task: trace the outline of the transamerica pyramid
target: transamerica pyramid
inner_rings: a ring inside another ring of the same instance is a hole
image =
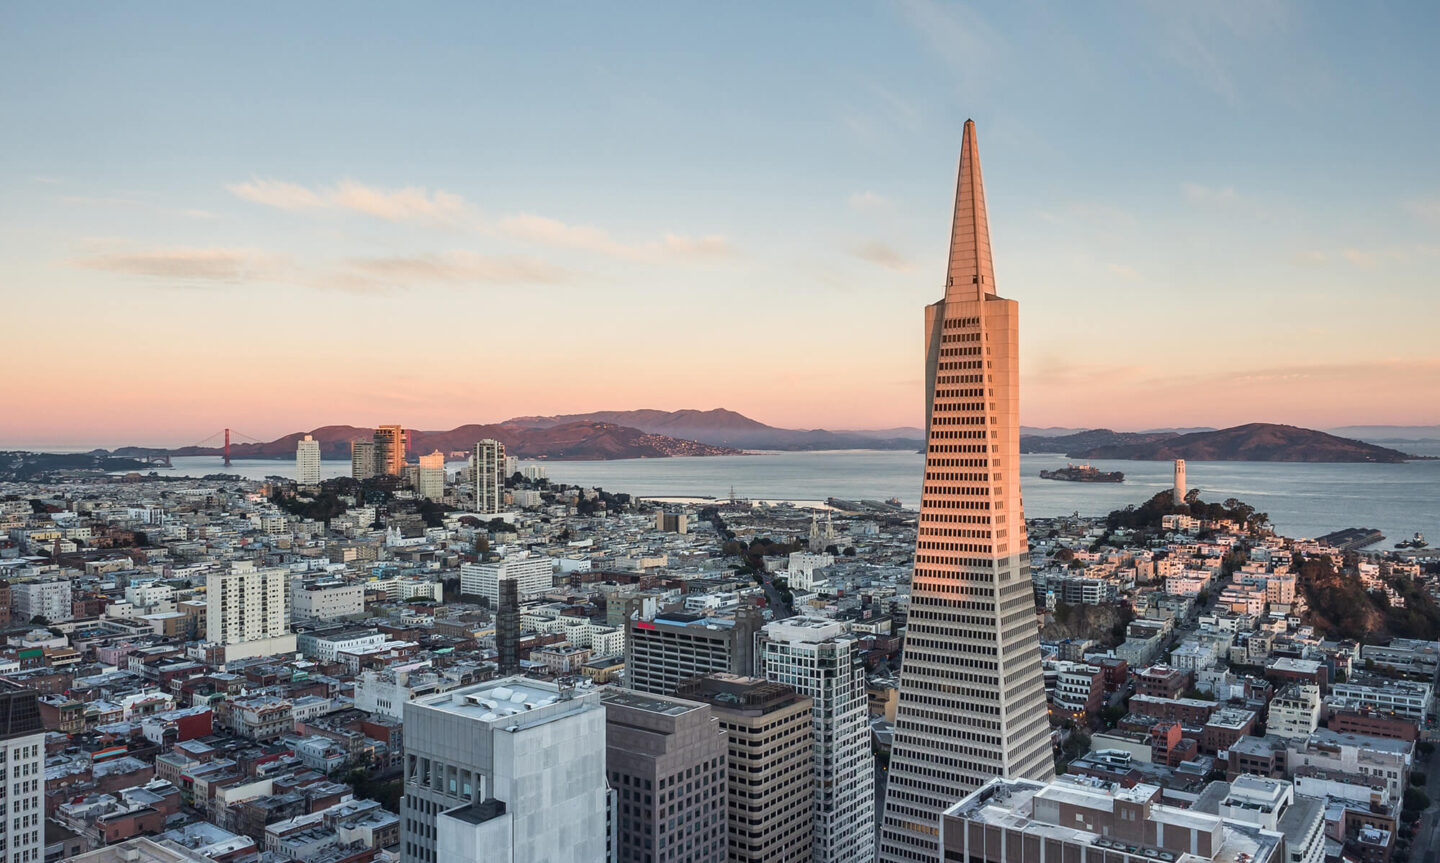
[[[927,453],[892,753],[879,844],[881,861],[936,861],[940,813],[995,776],[1048,779],[1054,772],[1020,483],[1018,360],[1018,303],[997,296],[975,125],[968,120],[964,127],[944,298],[925,308],[925,337]]]

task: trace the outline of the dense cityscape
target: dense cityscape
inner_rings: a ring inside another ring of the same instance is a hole
[[[658,499],[549,481],[546,463],[518,460],[493,438],[456,452],[413,452],[403,425],[384,425],[350,443],[350,477],[322,479],[321,443],[307,434],[270,479],[168,477],[163,471],[59,468],[0,484],[0,608],[5,764],[3,859],[12,863],[351,863],[747,861],[1037,863],[1431,863],[1437,830],[1434,689],[1440,665],[1440,554],[1425,547],[1368,554],[1363,537],[1285,538],[1242,499],[1206,500],[1189,485],[1202,466],[1174,463],[1174,487],[1108,514],[1025,520],[1020,496],[1018,303],[997,296],[975,124],[965,123],[943,299],[926,308],[927,457],[919,511],[893,501],[831,499],[822,506],[726,499]]]

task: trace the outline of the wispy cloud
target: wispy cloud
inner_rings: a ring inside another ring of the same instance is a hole
[[[77,267],[125,275],[149,277],[180,281],[237,282],[248,281],[270,281],[281,275],[288,267],[285,258],[251,249],[173,247],[140,251],[106,254],[71,259],[68,263]]]
[[[1126,280],[1138,280],[1141,274],[1134,268],[1128,265],[1113,263],[1107,264],[1107,270],[1112,274]]]
[[[347,179],[329,187],[311,188],[296,184],[272,179],[253,179],[247,182],[226,185],[227,190],[238,197],[251,202],[286,210],[341,209],[354,211],[389,221],[425,221],[443,223],[458,222],[475,214],[461,196],[440,190],[432,192],[424,188],[411,186],[398,189],[388,189],[371,186]]]
[[[1404,208],[1413,215],[1426,220],[1440,221],[1440,198],[1428,198],[1412,200],[1405,203]]]
[[[852,248],[850,252],[853,256],[885,268],[903,272],[907,272],[913,269],[913,264],[892,247],[878,240],[868,240]]]
[[[893,209],[894,204],[889,198],[869,190],[851,194],[848,199],[848,206],[853,210],[863,212],[886,211]]]
[[[1183,195],[1188,202],[1197,204],[1228,203],[1238,200],[1239,196],[1233,186],[1214,187],[1192,182],[1184,182],[1181,187]]]
[[[392,222],[418,222],[497,235],[546,246],[584,250],[626,260],[655,262],[666,259],[698,259],[723,257],[735,251],[725,236],[716,234],[697,236],[667,233],[658,239],[635,242],[620,241],[603,228],[568,223],[532,212],[489,218],[458,194],[419,187],[384,189],[347,179],[328,187],[312,187],[271,179],[253,179],[247,182],[227,185],[228,191],[244,200],[289,211],[338,210],[355,212]]]
[[[568,271],[537,259],[506,256],[492,257],[464,250],[455,250],[438,254],[349,259],[343,262],[341,279],[348,275],[370,283],[370,287],[402,288],[425,283],[471,284],[552,284],[567,281],[572,276]]]

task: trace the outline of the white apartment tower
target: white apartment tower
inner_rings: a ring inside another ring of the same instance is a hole
[[[494,514],[503,511],[506,457],[504,443],[491,439],[484,439],[476,443],[473,461],[476,485],[475,504],[475,511],[479,513]]]
[[[1021,490],[1019,439],[1019,304],[997,296],[984,193],[974,123],[965,122],[944,297],[925,309],[927,448],[892,754],[881,829],[880,856],[887,863],[940,859],[936,837],[942,813],[995,777],[1049,780],[1054,770]]]
[[[507,863],[589,863],[604,859],[607,846],[606,712],[597,689],[578,693],[553,683],[511,676],[416,699],[404,704],[405,756],[400,863],[457,863],[461,861],[503,861]]]
[[[794,617],[768,624],[757,635],[756,662],[759,675],[772,682],[780,683],[813,700],[815,799],[812,858],[815,863],[867,863],[874,860],[876,836],[874,766],[871,750],[865,673],[857,642],[844,623],[823,618]]]
[[[252,562],[233,562],[231,572],[210,574],[207,579],[206,600],[207,642],[224,647],[226,662],[244,658],[296,652],[296,636],[290,631],[291,617],[290,574],[284,567],[256,568]]]
[[[553,585],[554,560],[545,556],[528,557],[514,556],[499,562],[462,564],[460,580],[462,594],[488,598],[492,609],[499,608],[499,582],[504,579],[514,579],[517,583],[517,596],[521,598],[525,596],[548,591]]]
[[[318,484],[321,479],[321,455],[320,442],[314,439],[312,435],[307,434],[303,439],[297,442],[296,461],[296,482],[301,485],[309,485]]]
[[[17,623],[28,623],[38,616],[53,624],[73,619],[72,600],[72,584],[69,580],[58,579],[50,581],[17,582],[11,585],[13,615]]]
[[[40,863],[44,858],[45,839],[44,835],[45,749],[46,732],[39,714],[36,691],[3,681],[0,685],[0,780],[5,787],[0,804],[0,863]]]

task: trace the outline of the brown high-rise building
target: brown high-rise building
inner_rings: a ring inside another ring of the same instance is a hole
[[[744,863],[806,863],[812,859],[812,830],[815,784],[812,700],[788,687],[759,678],[717,673],[687,682],[680,687],[679,696],[709,705],[727,734],[729,745],[728,793],[729,860]]]
[[[379,426],[374,433],[375,459],[377,475],[400,475],[405,464],[406,456],[407,433],[403,427],[396,425]]]
[[[944,297],[925,311],[927,453],[892,755],[879,844],[882,861],[938,860],[937,833],[942,812],[994,777],[1046,779],[1054,773],[1020,484],[1018,303],[997,296],[975,126],[965,122]]]
[[[606,710],[606,773],[615,792],[616,858],[622,861],[676,861],[680,863],[720,863],[726,859],[727,736],[708,704],[607,686],[601,698]]]

